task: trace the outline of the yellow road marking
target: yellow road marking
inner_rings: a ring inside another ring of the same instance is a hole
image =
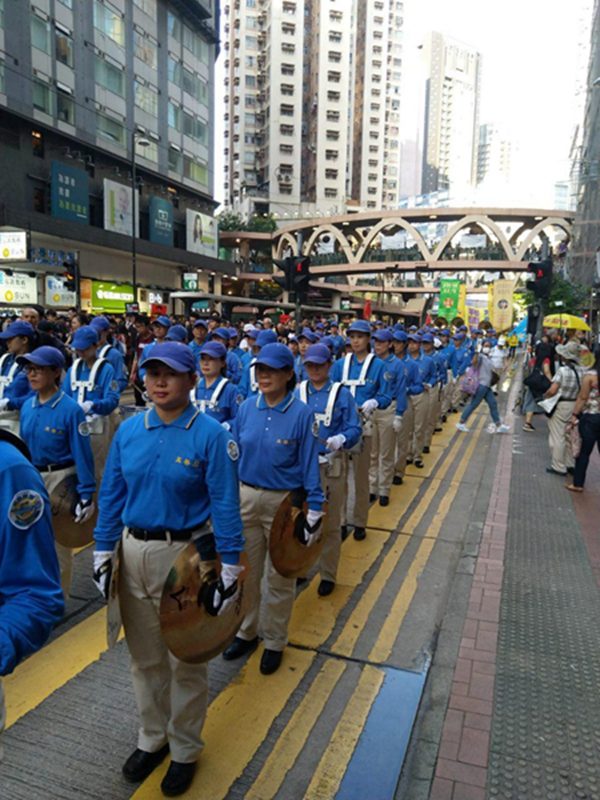
[[[106,608],[102,608],[57,638],[41,650],[26,660],[10,675],[3,679],[7,704],[7,727],[13,724],[21,717],[43,702],[46,698],[99,658],[102,653],[107,650],[106,633]]]
[[[246,800],[269,800],[274,797],[284,781],[287,774],[294,764],[305,744],[309,735],[339,679],[347,667],[343,661],[328,659],[317,676],[278,739],[250,790],[245,793]]]
[[[389,532],[369,530],[366,541],[357,542],[352,538],[346,539],[342,546],[338,578],[334,592],[326,598],[320,598],[317,594],[317,587],[320,579],[317,575],[295,601],[289,628],[289,638],[291,642],[312,648],[317,648],[324,643],[333,630],[340,612],[345,606],[355,587],[360,584],[366,572],[377,559],[390,534]]]
[[[303,800],[322,800],[335,797],[372,705],[376,698],[384,678],[384,672],[367,664],[363,669],[359,682],[337,725],[332,737],[317,767]]]
[[[402,486],[398,487],[392,487],[389,506],[383,508],[377,503],[370,508],[368,519],[368,526],[390,531],[395,530],[397,523],[418,493],[423,484],[417,478],[410,476],[405,476]]]
[[[463,456],[455,473],[456,480],[451,483],[446,493],[442,499],[427,531],[427,538],[423,539],[416,553],[404,579],[402,585],[382,626],[376,641],[369,655],[369,661],[381,663],[386,661],[391,653],[402,623],[418,587],[419,577],[429,558],[442,525],[450,509],[459,487],[461,479],[469,465],[470,459],[479,439],[482,429],[482,424],[480,423]]]
[[[239,778],[265,738],[273,722],[282,710],[313,662],[316,653],[287,647],[280,670],[273,676],[262,676],[258,670],[262,649],[253,655],[243,669],[213,701],[210,705],[202,735],[205,747],[200,758],[197,778],[184,796],[190,800],[220,800],[226,796],[232,784]],[[161,796],[159,785],[168,767],[168,758],[139,788],[132,796],[131,800],[154,800]]]

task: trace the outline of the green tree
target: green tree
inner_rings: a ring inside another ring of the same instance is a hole
[[[557,313],[573,314],[580,316],[589,304],[589,290],[585,287],[567,280],[560,275],[554,274],[549,298],[543,302],[546,314]],[[521,292],[518,302],[524,308],[534,304],[537,300],[532,291]]]
[[[219,229],[222,231],[241,231],[246,229],[246,224],[242,215],[236,212],[230,211],[223,211],[218,217]]]
[[[253,215],[248,222],[245,229],[249,231],[258,232],[271,233],[275,231],[277,227],[277,224],[272,214],[265,216]]]

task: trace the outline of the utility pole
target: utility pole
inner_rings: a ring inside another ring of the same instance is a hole
[[[301,302],[301,294],[297,289],[295,292],[295,307],[296,329],[296,334],[301,333],[301,317],[302,313]],[[297,252],[298,258],[302,256],[303,235],[302,231],[297,231],[296,236]]]

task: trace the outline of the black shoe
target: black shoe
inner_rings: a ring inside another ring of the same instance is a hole
[[[151,753],[138,748],[131,754],[125,763],[122,768],[122,772],[127,781],[134,783],[143,782],[169,753],[169,745],[165,744],[160,750]]]
[[[300,577],[296,578],[296,586],[298,587],[304,585],[307,581],[308,579],[305,577]]]
[[[561,472],[551,467],[546,467],[546,472],[551,474],[555,474],[563,477],[567,475],[567,472]]]
[[[529,423],[524,423],[522,427],[522,430],[527,432],[531,432],[535,431],[535,429],[533,425]]]
[[[192,782],[196,769],[196,762],[186,763],[171,761],[170,765],[166,774],[161,783],[161,789],[164,795],[171,797],[181,795],[188,789]]]
[[[567,473],[571,475],[574,475],[574,467],[567,467]]]
[[[403,483],[403,477],[401,476],[395,475],[393,478],[393,485],[397,485],[396,486],[404,484]]]
[[[258,645],[258,636],[250,640],[245,640],[236,636],[233,641],[226,650],[222,654],[224,660],[234,660],[254,651]]]
[[[430,452],[430,447],[428,446],[424,446],[423,449],[423,453],[425,454],[429,454]]]
[[[260,672],[264,675],[270,675],[277,671],[282,661],[282,651],[277,651],[265,649],[262,655],[260,665]]]
[[[420,469],[424,467],[424,463],[422,459],[418,458],[419,459],[415,459],[414,464],[415,467]]]
[[[379,499],[379,505],[383,507],[385,507],[389,505],[389,497],[387,496],[380,496]]]
[[[434,433],[440,432],[444,429],[440,426],[434,429]]]
[[[443,414],[441,418],[443,423],[446,423],[447,421],[447,415],[445,414]]]
[[[373,493],[370,493],[369,498],[369,502],[372,503],[376,501],[377,497],[377,495]]]
[[[366,532],[364,527],[355,527],[354,530],[353,535],[355,540],[360,541],[364,540],[366,537]]]
[[[411,464],[413,463],[413,459],[411,458],[407,458],[406,461],[407,464]]]
[[[334,591],[335,585],[333,581],[323,579],[320,583],[318,589],[318,595],[322,597],[328,596]]]
[[[345,525],[341,527],[341,537],[342,541],[344,541],[348,538],[349,534],[348,526]]]

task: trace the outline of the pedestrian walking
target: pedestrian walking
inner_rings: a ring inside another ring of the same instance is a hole
[[[509,426],[501,422],[496,398],[491,388],[493,373],[493,365],[490,357],[491,345],[490,340],[485,340],[480,353],[474,353],[472,361],[472,367],[476,375],[478,385],[473,395],[461,414],[460,420],[455,427],[462,432],[470,431],[466,424],[471,415],[484,399],[487,404],[492,418],[495,433],[506,433],[510,430]]]
[[[583,492],[589,460],[595,444],[596,444],[600,453],[600,344],[594,349],[595,363],[593,369],[584,374],[580,390],[573,409],[571,423],[578,426],[581,439],[581,449],[575,460],[573,481],[565,488],[575,492]]]
[[[574,470],[574,459],[567,445],[566,434],[566,428],[572,416],[578,394],[581,389],[581,383],[584,371],[580,364],[580,358],[581,346],[575,341],[571,341],[566,344],[556,346],[555,350],[561,364],[554,376],[550,387],[545,394],[546,399],[559,396],[548,418],[549,438],[549,445],[551,456],[551,465],[546,468],[547,472],[564,476],[569,471]]]

